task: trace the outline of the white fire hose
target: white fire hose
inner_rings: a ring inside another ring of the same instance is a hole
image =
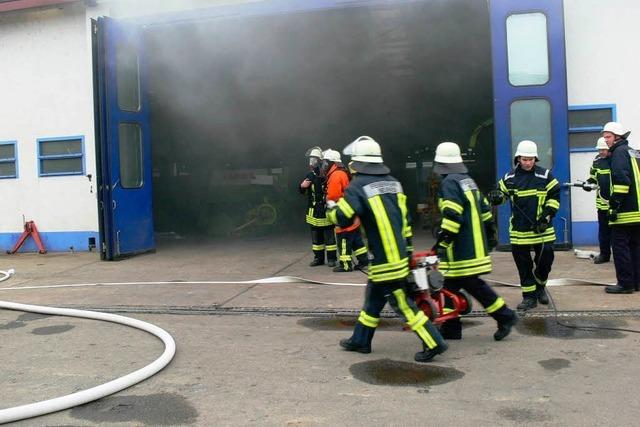
[[[34,417],[70,408],[93,401],[117,392],[136,384],[152,376],[164,368],[172,359],[175,353],[175,343],[171,335],[162,329],[149,323],[119,315],[91,311],[48,307],[22,304],[4,301],[0,301],[0,309],[5,309],[55,315],[75,317],[112,322],[136,328],[152,334],[162,340],[165,346],[165,350],[161,356],[153,362],[143,368],[110,382],[85,390],[64,396],[35,403],[0,410],[0,424]],[[59,288],[146,285],[182,285],[205,284],[259,284],[282,283],[306,283],[319,285],[363,287],[366,283],[349,283],[317,281],[293,276],[279,276],[245,281],[237,281],[143,282],[89,283],[59,285],[0,288],[0,291],[12,291]],[[549,280],[546,286],[596,285],[601,286],[610,284],[577,279],[563,278]],[[491,279],[484,280],[491,284],[512,287],[520,287],[520,285]],[[0,271],[0,282],[8,279],[14,274],[14,270]]]
[[[164,330],[152,324],[138,320],[119,315],[81,310],[39,306],[0,301],[0,309],[16,310],[44,314],[83,318],[116,323],[142,330],[151,334],[163,341],[165,349],[161,356],[147,366],[121,377],[101,385],[67,395],[47,400],[0,410],[0,424],[17,421],[67,409],[99,399],[125,389],[142,381],[152,376],[164,368],[173,359],[175,352],[175,343],[171,335]],[[13,270],[0,271],[0,282],[6,280],[14,274]]]

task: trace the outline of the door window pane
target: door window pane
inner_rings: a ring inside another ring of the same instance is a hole
[[[549,66],[546,16],[541,13],[512,14],[506,20],[509,81],[513,86],[542,85],[549,81]]]
[[[511,134],[512,156],[515,154],[516,148],[519,142],[523,140],[532,140],[537,144],[539,161],[540,166],[548,168],[552,167],[553,160],[552,155],[551,111],[551,105],[546,99],[529,99],[516,101],[511,104]]]
[[[142,140],[141,129],[138,124],[130,123],[121,123],[119,126],[119,144],[120,166],[120,181],[122,188],[140,188],[143,184],[143,165]]]
[[[140,90],[139,67],[139,60],[137,52],[134,47],[127,44],[119,44],[116,50],[116,79],[118,104],[121,110],[136,112],[140,110]]]

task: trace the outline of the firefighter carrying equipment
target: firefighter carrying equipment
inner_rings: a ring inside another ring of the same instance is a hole
[[[534,157],[537,162],[539,159],[538,157],[537,146],[535,142],[528,140],[523,140],[518,144],[514,158],[514,165],[518,163],[518,157]]]
[[[628,141],[624,138],[616,141],[610,148],[611,168],[611,193],[609,202],[610,206],[609,213],[609,225],[629,225],[640,224],[640,152],[629,147]]]
[[[413,251],[411,240],[413,235],[410,218],[407,206],[407,198],[403,191],[402,185],[393,177],[386,174],[378,175],[358,173],[351,182],[345,193],[344,197],[339,200],[336,208],[328,212],[328,216],[332,223],[345,227],[351,226],[358,216],[364,227],[370,251],[373,255],[368,272],[369,280],[374,283],[381,283],[398,280],[404,280],[409,274],[409,261],[408,254]]]
[[[489,254],[488,240],[495,236],[487,236],[488,231],[493,234],[493,220],[490,206],[479,190],[474,180],[465,174],[448,174],[443,179],[440,185],[438,196],[438,205],[442,218],[441,228],[442,233],[436,246],[441,256],[440,269],[444,275],[445,279],[452,278],[474,276],[490,273],[492,269],[492,263]]]
[[[617,122],[607,122],[601,131],[602,133],[609,132],[620,137],[623,139],[627,139],[631,132],[626,129],[621,123]]]
[[[536,165],[528,172],[518,165],[498,182],[499,192],[494,191],[490,194],[493,205],[502,204],[507,198],[511,200],[512,208],[509,231],[511,245],[525,245],[545,243],[551,243],[555,241],[555,229],[549,226],[560,206],[560,185],[549,170]]]
[[[374,139],[368,136],[361,136],[352,142],[343,149],[343,154],[350,156],[352,161],[348,166],[357,173],[365,173],[375,175],[385,175],[390,173],[389,167],[384,165],[380,146]]]
[[[463,174],[469,172],[463,162],[459,146],[452,142],[444,142],[437,145],[434,161],[434,173],[441,174],[447,174],[454,173]]]

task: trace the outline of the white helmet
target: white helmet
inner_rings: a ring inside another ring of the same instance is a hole
[[[539,160],[538,156],[537,147],[536,143],[532,141],[528,140],[523,140],[518,144],[514,158],[514,163],[517,163],[517,158],[522,156],[523,157],[534,157],[536,161]]]
[[[461,154],[460,148],[456,143],[450,142],[442,142],[437,146],[434,161],[435,162],[434,169],[435,173],[443,174],[456,173],[466,173],[467,169],[463,162]]]
[[[373,163],[383,163],[383,158],[382,158],[380,145],[373,139],[367,136],[361,136],[344,148],[343,154],[350,156],[354,162]]]
[[[445,163],[449,164],[454,163],[462,163],[463,161],[461,156],[461,152],[459,147],[456,143],[450,142],[443,142],[438,145],[436,149],[435,157],[434,161],[440,163]]]
[[[607,132],[626,138],[628,137],[630,133],[627,129],[623,127],[623,125],[617,122],[608,122],[604,127],[602,131],[602,133]]]
[[[329,149],[328,149],[324,151],[323,150],[322,155],[324,160],[327,160],[336,163],[341,163],[341,156],[339,152],[335,150]]]
[[[597,143],[595,148],[599,150],[605,150],[609,148],[605,141],[606,140],[602,137],[600,137],[599,139],[598,137]]]
[[[315,157],[319,159],[323,159],[323,153],[321,148],[317,146],[316,146],[307,150],[305,154],[306,157]]]

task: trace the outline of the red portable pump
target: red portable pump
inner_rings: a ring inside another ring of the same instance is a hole
[[[462,315],[470,313],[472,309],[472,304],[470,296],[463,290],[456,292],[443,288],[444,278],[437,268],[439,260],[434,250],[421,252],[414,253],[410,266],[413,274],[409,276],[409,281],[413,283],[412,296],[416,304],[427,316],[431,321],[439,325],[448,320],[455,319]],[[445,304],[447,300],[451,301],[450,308],[445,309]]]

